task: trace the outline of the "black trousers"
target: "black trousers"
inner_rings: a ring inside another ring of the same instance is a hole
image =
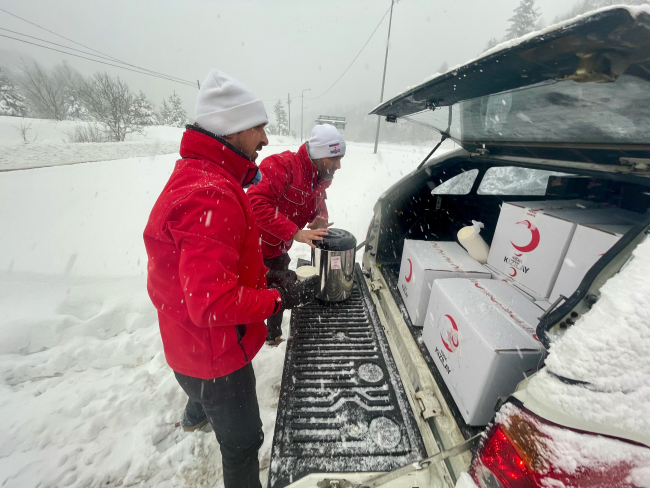
[[[281,325],[282,325],[282,314],[278,313],[267,318],[266,323],[268,329],[267,340],[272,340],[282,335]],[[271,270],[286,270],[289,268],[290,258],[288,254],[284,253],[279,256],[270,259],[264,260],[264,265]]]
[[[225,488],[260,488],[258,450],[262,445],[264,437],[255,386],[256,382],[254,371],[251,362],[242,368],[224,377],[207,380],[187,376],[174,372],[177,380],[189,398],[186,408],[186,414],[190,420],[198,422],[207,417],[214,430],[221,449]]]

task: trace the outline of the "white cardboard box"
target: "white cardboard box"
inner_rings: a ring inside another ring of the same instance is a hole
[[[543,202],[512,202],[503,204],[488,258],[488,264],[499,272],[507,275],[533,294],[543,298],[549,297],[578,223],[589,224],[626,224],[639,215],[619,209],[591,208],[573,210],[545,208]]]
[[[538,318],[543,314],[542,310],[507,283],[496,280],[449,279],[434,281],[423,331],[424,342],[453,397],[465,421],[470,425],[484,425],[490,422],[494,415],[494,408],[499,398],[505,398],[515,390],[517,384],[542,366],[546,352],[535,334]]]
[[[437,279],[459,278],[490,278],[491,273],[469,255],[465,249],[455,242],[405,240],[404,245],[398,283],[398,287],[414,327],[423,325],[433,281]]]
[[[549,302],[553,303],[561,295],[568,297],[573,294],[590,268],[627,232],[631,229],[632,225],[587,225],[581,224],[577,226],[556,281],[549,298]]]
[[[507,283],[516,288],[525,297],[533,302],[546,300],[546,298],[541,296],[526,288],[516,281],[488,264],[484,266],[490,271],[492,275],[492,279],[499,280]]]

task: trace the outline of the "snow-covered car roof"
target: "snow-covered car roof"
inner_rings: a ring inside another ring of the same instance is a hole
[[[474,60],[441,74],[437,74],[415,87],[409,89],[375,108],[371,113],[394,119],[423,111],[429,108],[452,105],[458,102],[520,88],[551,80],[573,80],[581,82],[594,81],[598,82],[613,81],[624,71],[637,67],[636,75],[648,78],[650,69],[650,6],[626,7],[619,6],[601,9],[496,46]]]
[[[646,239],[634,252],[634,259],[601,288],[601,297],[591,310],[579,319],[562,337],[552,344],[546,362],[546,368],[531,378],[525,396],[525,407],[541,413],[549,420],[578,429],[631,440],[650,447],[650,239]]]

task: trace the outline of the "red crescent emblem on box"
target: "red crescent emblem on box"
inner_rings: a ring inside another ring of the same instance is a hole
[[[449,352],[453,353],[457,349],[459,345],[458,332],[458,328],[456,323],[454,319],[449,315],[445,315],[449,320],[451,322],[452,330],[448,330],[447,333],[450,345],[445,341],[441,332],[440,336],[444,346]]]
[[[517,270],[513,267],[511,267],[511,272],[509,274],[511,277],[515,277],[517,274]]]
[[[538,246],[540,242],[540,233],[537,227],[527,220],[515,223],[517,224],[515,225],[522,224],[526,225],[531,232],[531,241],[527,245],[523,246],[518,246],[511,242],[514,248],[523,253],[528,252],[535,250]]]
[[[407,283],[411,281],[412,277],[412,263],[410,259],[407,259],[407,260],[409,264],[409,275],[404,277]]]

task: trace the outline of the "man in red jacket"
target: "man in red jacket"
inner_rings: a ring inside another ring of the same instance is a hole
[[[259,166],[264,178],[259,184],[250,188],[247,193],[255,214],[261,238],[264,263],[269,269],[281,271],[288,269],[290,259],[287,253],[294,241],[306,243],[315,249],[314,240],[322,240],[329,226],[326,202],[326,189],[330,186],[335,173],[340,167],[340,162],[345,154],[346,146],[342,136],[333,125],[324,124],[314,126],[310,139],[295,153],[288,151],[265,158]],[[277,314],[267,319],[268,334],[267,341],[277,343],[282,334],[281,325],[283,315]],[[309,230],[302,230],[306,223]]]
[[[255,218],[243,188],[259,181],[261,175],[255,163],[258,151],[268,143],[264,128],[267,118],[263,104],[242,84],[224,73],[212,70],[202,85],[197,100],[195,126],[188,126],[181,143],[179,159],[169,180],[155,204],[144,232],[144,237],[148,258],[148,291],[158,315],[165,356],[177,379],[189,398],[181,423],[185,430],[193,430],[210,422],[220,445],[223,461],[224,483],[226,487],[260,487],[258,453],[263,440],[252,360],[264,343],[266,331],[263,321],[272,315],[313,300],[316,283],[298,282],[268,271],[263,262]]]

